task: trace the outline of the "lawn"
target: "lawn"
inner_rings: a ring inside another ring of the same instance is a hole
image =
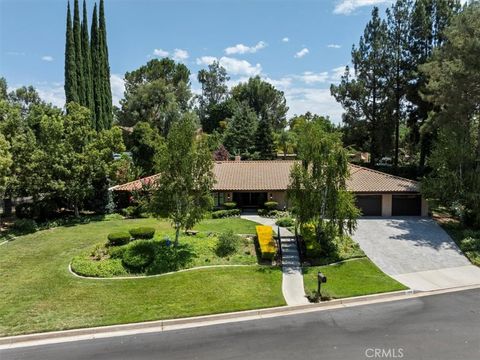
[[[379,269],[367,258],[361,258],[348,261],[337,264],[315,267],[307,267],[303,268],[305,289],[307,293],[313,293],[317,291],[317,274],[319,271],[325,274],[327,278],[327,283],[322,284],[322,296],[333,298],[342,298],[394,291],[407,289],[407,288],[385,274]]]
[[[285,305],[281,289],[282,273],[276,268],[254,266],[197,270],[152,278],[117,280],[89,280],[76,278],[68,272],[68,265],[73,257],[104,241],[108,233],[140,226],[153,226],[160,232],[170,232],[171,228],[168,222],[151,219],[94,221],[88,224],[51,229],[20,237],[0,247],[0,336],[55,330],[153,320]],[[218,219],[199,224],[198,230],[221,232],[233,227],[240,233],[254,233],[255,224],[241,219]]]

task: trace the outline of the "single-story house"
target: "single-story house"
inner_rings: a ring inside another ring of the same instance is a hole
[[[279,209],[288,208],[288,200],[286,194],[290,179],[290,171],[296,160],[239,161],[238,159],[234,161],[218,161],[214,163],[213,172],[216,180],[213,189],[214,205],[219,208],[225,202],[234,201],[241,209],[253,209],[261,207],[267,201],[277,201]],[[420,193],[418,182],[356,165],[350,164],[350,177],[347,181],[347,189],[356,195],[357,205],[365,216],[428,216],[428,204]],[[141,189],[144,184],[152,183],[157,176],[153,175],[149,177],[128,183],[115,186],[110,189],[116,192],[130,192]]]

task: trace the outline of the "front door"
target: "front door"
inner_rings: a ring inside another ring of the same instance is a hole
[[[236,202],[239,208],[257,208],[262,207],[267,200],[267,192],[233,192],[233,201]]]

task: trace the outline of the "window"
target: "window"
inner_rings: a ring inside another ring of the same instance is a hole
[[[220,207],[225,201],[225,194],[221,192],[214,192],[213,195],[214,203],[214,207]]]

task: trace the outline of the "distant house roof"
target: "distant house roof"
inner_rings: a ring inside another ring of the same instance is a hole
[[[214,163],[213,173],[216,181],[212,190],[219,191],[283,191],[287,189],[290,181],[290,171],[295,161],[291,160],[268,160],[263,161],[219,161]],[[357,193],[381,193],[388,192],[393,193],[402,192],[415,193],[419,192],[419,186],[418,182],[363,167],[356,165],[350,164],[350,176],[347,182],[347,190]],[[134,191],[142,188],[143,184],[147,185],[152,184],[158,175],[155,175],[139,180],[112,187],[111,190],[118,191]]]

